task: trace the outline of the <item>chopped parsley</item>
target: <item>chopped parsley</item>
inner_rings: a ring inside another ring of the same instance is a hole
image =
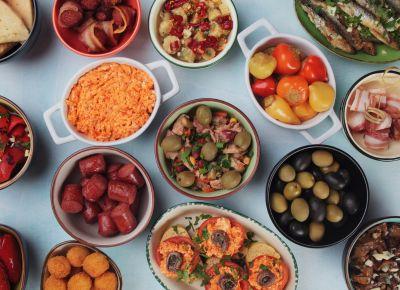
[[[247,232],[246,237],[247,235],[247,237],[244,242],[244,246],[247,247],[249,247],[251,243],[256,242],[256,240],[254,240],[254,236],[255,236],[254,232]]]
[[[218,149],[223,149],[225,145],[225,143],[223,142],[218,142],[217,141],[216,146]]]

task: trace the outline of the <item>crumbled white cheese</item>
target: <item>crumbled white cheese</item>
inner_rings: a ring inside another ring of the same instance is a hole
[[[394,255],[387,251],[383,251],[382,253],[377,253],[373,254],[373,256],[377,261],[388,260],[394,257]]]
[[[328,6],[328,7],[327,11],[329,15],[334,16],[335,16],[337,9],[337,7],[335,6]]]
[[[373,265],[373,260],[372,262],[369,258],[366,262],[365,260],[365,266],[372,267]]]
[[[191,29],[187,29],[187,28],[183,30],[183,38],[186,39],[190,38],[192,34],[192,33]]]
[[[25,157],[29,157],[29,150],[26,149],[24,155]]]
[[[352,32],[353,30],[353,28],[352,27],[348,27],[346,30],[348,31],[346,32]]]
[[[9,137],[10,142],[14,143],[15,142],[15,138],[13,135],[10,139]]]

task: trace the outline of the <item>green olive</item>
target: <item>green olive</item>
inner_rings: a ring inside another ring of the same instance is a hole
[[[338,171],[340,167],[340,165],[337,161],[333,161],[335,162],[331,165],[327,167],[323,167],[321,168],[321,172],[325,174],[329,173],[333,173]]]
[[[161,146],[165,153],[166,152],[174,152],[180,150],[182,147],[182,138],[176,135],[171,135],[164,138],[161,143]]]
[[[192,129],[193,128],[193,124],[188,116],[184,115],[181,115],[176,122],[179,122],[186,128]]]
[[[282,213],[286,211],[288,207],[287,202],[287,201],[282,194],[278,193],[273,193],[271,197],[271,207],[274,211],[278,213]]]
[[[312,153],[312,161],[316,166],[321,167],[327,167],[332,165],[333,161],[334,161],[333,156],[329,151],[323,150],[317,150]]]
[[[210,161],[214,160],[217,155],[218,151],[218,149],[215,143],[211,142],[207,142],[209,143],[204,144],[201,149],[201,156],[204,160],[209,161]]]
[[[236,135],[234,139],[234,144],[244,151],[248,149],[251,143],[252,139],[250,133],[244,130],[236,134]]]
[[[304,171],[297,174],[296,179],[297,183],[299,183],[302,188],[305,189],[309,189],[313,187],[315,183],[315,179],[313,175],[309,172]]]
[[[313,189],[313,191],[314,195],[320,199],[324,199],[328,198],[330,190],[328,185],[326,182],[322,181],[317,181],[314,186]]]
[[[338,205],[340,201],[340,196],[339,192],[333,189],[330,189],[330,191],[329,195],[327,199],[327,203],[330,204]]]
[[[279,171],[278,175],[281,180],[285,182],[290,182],[294,180],[296,176],[296,173],[294,169],[291,165],[287,164],[284,164],[279,170]]]
[[[202,125],[206,126],[210,124],[212,120],[212,114],[211,110],[208,106],[202,105],[196,109],[196,118]]]
[[[300,196],[301,192],[301,186],[296,182],[291,182],[287,184],[286,184],[284,188],[284,192],[283,192],[286,199],[290,201]]]
[[[297,221],[302,222],[306,221],[308,219],[310,211],[309,208],[309,206],[305,200],[306,199],[301,198],[297,198],[293,200],[291,204],[291,211],[292,215]]]
[[[222,187],[225,189],[230,189],[234,188],[239,185],[240,181],[241,183],[241,178],[242,178],[240,173],[236,171],[232,170],[224,173],[221,178]]]
[[[181,186],[187,188],[185,187],[189,187],[193,185],[195,181],[195,174],[192,172],[188,171],[184,171],[179,173],[178,173],[176,177],[177,183]]]
[[[313,222],[309,224],[309,238],[314,242],[319,242],[323,237],[325,233],[325,227],[323,223]]]
[[[340,222],[343,218],[343,210],[336,205],[330,204],[328,205],[327,206],[327,212],[326,219],[331,222],[334,223]]]

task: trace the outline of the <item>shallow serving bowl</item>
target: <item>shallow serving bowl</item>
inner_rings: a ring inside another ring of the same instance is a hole
[[[258,135],[255,128],[247,116],[235,106],[224,101],[215,99],[205,98],[203,99],[196,99],[185,103],[173,110],[164,120],[160,126],[157,135],[155,143],[155,153],[158,166],[164,177],[173,188],[179,192],[189,197],[201,200],[212,200],[221,199],[233,194],[240,190],[251,181],[257,169],[260,157],[260,144]],[[169,172],[168,164],[161,147],[161,143],[166,133],[180,115],[189,112],[199,105],[207,105],[212,109],[216,109],[226,111],[230,115],[236,118],[251,135],[252,137],[251,149],[253,152],[253,156],[249,165],[243,175],[241,183],[235,188],[228,190],[219,190],[209,193],[205,193],[185,188],[179,185]]]
[[[294,150],[289,153],[278,162],[272,170],[267,182],[266,191],[266,204],[269,215],[275,226],[286,238],[299,245],[311,248],[321,248],[331,246],[345,240],[357,231],[363,220],[367,211],[369,203],[369,186],[365,175],[359,164],[350,155],[339,149],[328,145],[308,145]],[[279,223],[278,219],[280,215],[272,210],[271,205],[270,198],[273,193],[277,191],[275,185],[279,178],[278,175],[279,170],[283,164],[291,164],[293,158],[302,153],[315,151],[316,150],[327,150],[333,154],[334,159],[338,161],[342,168],[346,168],[350,173],[351,180],[347,190],[356,194],[360,204],[359,209],[357,213],[348,218],[342,227],[336,228],[330,225],[326,225],[326,232],[324,237],[320,242],[316,243],[312,242],[308,239],[300,238],[296,238],[289,234],[288,227],[284,227]]]
[[[10,234],[17,240],[22,260],[22,271],[20,280],[18,284],[11,288],[11,290],[24,290],[26,287],[28,275],[28,265],[29,267],[28,259],[28,255],[26,245],[23,240],[22,237],[17,231],[10,227],[5,225],[0,224],[0,236],[3,234]]]
[[[244,74],[246,86],[249,94],[255,105],[261,114],[268,120],[281,127],[289,129],[297,130],[312,144],[318,144],[322,143],[341,129],[341,124],[332,106],[329,110],[318,114],[313,118],[299,125],[293,125],[284,123],[273,118],[264,110],[253,93],[251,87],[249,67],[249,61],[254,54],[281,43],[286,43],[295,46],[305,55],[315,55],[321,58],[326,67],[329,80],[328,84],[336,90],[336,83],[334,74],[331,65],[319,48],[304,38],[289,34],[280,33],[265,19],[260,19],[239,33],[237,38],[239,44],[246,59]],[[332,126],[320,136],[316,137],[312,136],[307,130],[316,126],[328,117],[332,120]],[[246,39],[254,32],[261,28],[266,30],[269,36],[261,40],[250,49],[246,43]]]
[[[146,253],[147,259],[150,269],[157,280],[164,289],[173,290],[197,290],[204,289],[204,286],[200,286],[200,282],[193,283],[193,285],[189,286],[183,283],[166,278],[161,272],[155,257],[155,251],[165,231],[172,226],[178,224],[183,225],[187,223],[186,217],[195,217],[205,213],[214,216],[219,216],[231,218],[242,225],[247,230],[253,232],[256,240],[266,242],[279,252],[283,260],[289,268],[290,272],[290,276],[287,284],[284,290],[292,290],[297,289],[299,274],[298,266],[295,258],[289,246],[277,235],[272,231],[260,223],[242,214],[226,208],[216,205],[198,202],[180,204],[170,208],[160,217],[149,234],[146,246]]]
[[[136,37],[139,31],[141,25],[142,15],[141,8],[141,4],[140,0],[125,0],[126,4],[130,6],[136,10],[136,17],[134,25],[128,33],[124,33],[124,35],[117,45],[109,50],[105,52],[88,52],[86,47],[78,38],[78,34],[70,29],[61,27],[58,22],[58,17],[60,8],[66,0],[55,0],[53,4],[52,19],[53,27],[59,40],[63,43],[63,45],[72,51],[80,55],[88,57],[109,57],[114,55],[122,51],[132,43]]]
[[[43,265],[42,269],[41,282],[41,290],[44,290],[44,286],[45,280],[49,277],[49,273],[47,269],[47,263],[50,258],[54,256],[61,255],[66,255],[69,249],[75,246],[79,246],[87,248],[91,252],[98,252],[106,256],[110,264],[110,271],[115,273],[117,277],[117,290],[122,290],[122,275],[118,267],[114,261],[106,254],[100,250],[94,247],[83,244],[76,241],[65,241],[55,246],[50,250],[45,259]]]
[[[228,41],[223,51],[222,51],[215,57],[207,61],[195,63],[191,63],[180,60],[171,55],[166,52],[162,46],[158,31],[158,27],[160,22],[160,18],[159,15],[163,7],[166,0],[155,0],[151,8],[149,16],[149,31],[151,40],[153,45],[160,54],[166,59],[170,62],[174,64],[182,67],[194,69],[199,68],[203,68],[211,66],[215,64],[224,58],[228,53],[231,49],[235,41],[238,29],[238,17],[236,9],[232,0],[222,0],[229,8],[231,13],[231,17],[233,22],[233,28],[229,36]]]
[[[10,179],[2,183],[0,183],[0,190],[5,188],[9,186],[21,178],[27,170],[28,169],[33,157],[35,144],[34,139],[34,135],[32,127],[27,117],[20,107],[10,100],[0,95],[0,104],[11,110],[11,111],[16,113],[24,120],[26,125],[29,132],[30,140],[30,147],[29,154],[24,164],[19,170],[17,174],[16,174]]]
[[[133,157],[124,151],[111,147],[89,147],[76,152],[63,161],[55,173],[51,186],[51,195],[50,195],[53,212],[57,220],[63,229],[72,237],[82,243],[93,246],[100,247],[114,247],[131,241],[143,232],[149,223],[153,213],[154,207],[154,189],[149,175],[143,166]],[[145,187],[141,191],[141,198],[140,207],[138,211],[138,225],[133,231],[125,235],[119,235],[112,237],[103,237],[98,234],[97,229],[97,223],[90,225],[86,223],[81,215],[76,215],[65,213],[61,208],[61,198],[63,185],[68,182],[75,183],[79,183],[80,179],[80,175],[78,165],[78,160],[95,154],[104,154],[107,163],[131,163],[135,165],[142,175],[146,183]]]

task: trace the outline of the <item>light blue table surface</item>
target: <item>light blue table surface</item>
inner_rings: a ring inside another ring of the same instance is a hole
[[[77,141],[60,147],[54,144],[45,126],[42,115],[45,110],[60,100],[65,85],[76,71],[94,60],[76,55],[63,47],[56,37],[51,24],[51,0],[39,0],[42,26],[40,36],[32,50],[22,57],[0,65],[0,94],[16,102],[30,118],[36,134],[36,151],[31,167],[19,182],[0,192],[0,222],[16,228],[23,236],[28,246],[29,256],[29,276],[27,289],[39,289],[43,260],[50,249],[57,243],[71,239],[61,228],[54,217],[50,204],[50,184],[56,169],[67,156],[86,145]],[[149,270],[145,256],[145,243],[152,224],[168,207],[191,200],[176,192],[165,182],[157,167],[153,150],[153,144],[157,129],[166,114],[183,102],[197,98],[212,97],[227,100],[242,109],[254,123],[260,136],[262,147],[261,162],[253,181],[242,191],[231,197],[216,203],[250,216],[277,232],[267,213],[264,193],[266,181],[272,167],[289,151],[306,144],[306,140],[296,132],[283,129],[266,121],[256,109],[249,97],[245,87],[244,74],[245,59],[236,43],[228,56],[216,66],[203,70],[190,70],[174,67],[181,89],[179,94],[162,105],[158,115],[147,131],[135,141],[118,147],[132,154],[146,167],[152,178],[156,193],[156,206],[150,226],[139,238],[123,246],[105,250],[114,260],[122,271],[125,289],[162,289]],[[368,177],[371,193],[370,206],[366,220],[383,216],[400,215],[400,177],[399,162],[385,163],[371,160],[359,153],[347,140],[343,132],[339,132],[325,143],[340,148],[352,155],[360,164]],[[346,288],[343,277],[341,259],[344,243],[321,250],[303,248],[287,241],[296,256],[300,271],[299,290],[337,290]],[[295,17],[292,0],[234,0],[238,11],[241,31],[261,17],[267,18],[279,31],[298,35],[313,40],[302,28]],[[322,48],[331,63],[334,70],[338,87],[338,95],[335,108],[337,112],[341,100],[352,83],[362,75],[376,69],[382,69],[386,65],[372,65],[348,61],[334,55]],[[146,63],[161,59],[150,42],[148,31],[147,18],[152,0],[142,0],[144,18],[137,40],[120,55]]]

